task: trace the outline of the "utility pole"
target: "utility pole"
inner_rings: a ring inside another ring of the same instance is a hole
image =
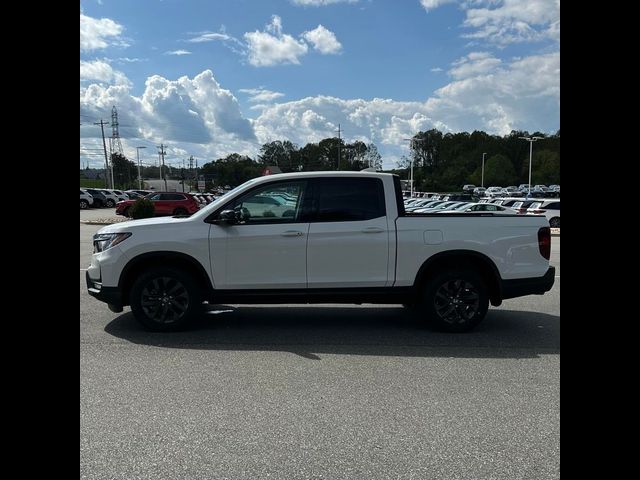
[[[193,185],[192,187],[193,179],[193,160],[194,160],[192,155],[190,155],[189,160],[189,169],[190,187],[190,191],[193,190]]]
[[[164,146],[161,142],[160,150],[159,155],[160,155],[162,164],[161,165],[161,178],[164,179],[165,189],[165,191],[168,191],[166,176],[166,174],[164,171],[164,156],[166,152],[164,150]]]
[[[485,151],[482,155],[482,172],[481,187],[484,187],[484,169],[485,157],[486,153]]]
[[[341,148],[341,134],[340,125],[339,123],[338,132],[338,137],[339,141],[338,146],[338,160],[337,169],[338,171],[340,166]]]
[[[139,150],[141,149],[148,148],[145,146],[137,146],[136,148],[138,167],[138,179],[139,189],[142,190],[142,186],[141,171],[140,163]]]
[[[109,168],[108,157],[106,148],[106,144],[104,132],[104,125],[108,123],[106,122],[105,122],[101,119],[99,123],[94,123],[94,125],[100,125],[101,127],[103,145],[105,160],[105,188],[109,188],[108,177]]]

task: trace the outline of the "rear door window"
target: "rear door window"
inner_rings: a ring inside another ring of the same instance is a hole
[[[363,221],[381,217],[386,215],[384,192],[382,181],[377,178],[328,178],[317,180],[315,184],[315,205],[314,222],[332,222]]]

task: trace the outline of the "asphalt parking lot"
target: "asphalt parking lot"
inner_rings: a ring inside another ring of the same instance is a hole
[[[472,333],[460,335],[439,334],[420,325],[401,306],[341,305],[303,306],[211,306],[202,321],[188,332],[161,334],[144,332],[127,309],[118,315],[86,294],[85,271],[92,251],[91,237],[101,226],[80,224],[81,478],[86,479],[513,479],[559,479],[559,437],[560,277],[546,295],[509,300],[490,310],[484,322]],[[560,276],[560,237],[553,237],[551,262]],[[81,211],[81,215],[102,212],[101,218],[111,216],[112,209]]]

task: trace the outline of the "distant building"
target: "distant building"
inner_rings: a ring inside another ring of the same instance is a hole
[[[99,169],[88,168],[84,169],[81,169],[80,172],[81,177],[88,179],[104,179],[104,169]]]
[[[282,173],[282,170],[277,166],[266,166],[262,173],[263,177],[265,175],[269,175]]]

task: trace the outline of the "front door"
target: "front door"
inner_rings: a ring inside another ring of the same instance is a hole
[[[276,181],[265,186],[258,187],[225,205],[221,210],[235,210],[240,220],[237,225],[219,224],[212,224],[210,231],[210,242],[212,269],[214,274],[216,289],[251,289],[306,288],[306,249],[309,224],[304,218],[304,207],[307,181]]]

